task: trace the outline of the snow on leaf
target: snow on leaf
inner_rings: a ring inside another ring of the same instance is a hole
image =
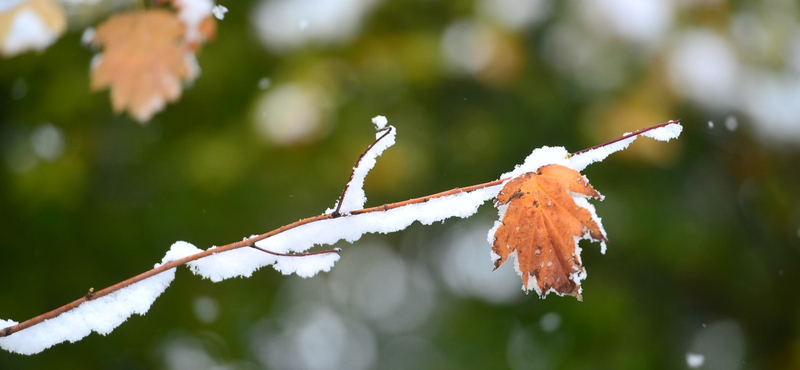
[[[521,275],[525,291],[535,290],[542,298],[552,291],[559,295],[571,295],[581,300],[580,281],[585,275],[576,241],[582,239],[606,241],[602,227],[590,211],[578,205],[573,197],[603,198],[578,171],[556,164],[542,166],[535,172],[525,173],[507,182],[498,195],[496,205],[508,207],[501,219],[501,225],[495,230],[492,250],[497,268],[512,255],[516,256],[517,273]]]
[[[216,35],[216,21],[214,16],[221,10],[215,11],[215,4],[210,0],[173,0],[173,4],[178,10],[178,17],[185,26],[185,39],[189,44],[191,48],[196,50],[199,44],[215,37]],[[225,9],[221,14],[227,13],[227,8],[221,7]]]
[[[55,0],[29,0],[18,2],[9,8],[3,7],[0,11],[0,54],[7,57],[13,56],[31,50],[41,51],[50,46],[66,29],[66,17],[63,9]]]
[[[117,113],[127,110],[136,119],[142,123],[146,122],[168,102],[175,102],[181,95],[183,82],[193,80],[197,73],[196,62],[192,53],[183,45],[184,27],[175,14],[166,10],[157,9],[144,11],[133,11],[112,16],[96,29],[92,42],[103,47],[105,52],[97,55],[91,74],[91,86],[94,91],[110,88],[113,109]]]

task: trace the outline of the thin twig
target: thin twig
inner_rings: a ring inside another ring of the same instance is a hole
[[[282,254],[266,250],[255,246],[257,242],[300,226],[319,221],[341,217],[346,217],[377,212],[382,212],[414,204],[424,203],[433,199],[476,190],[502,184],[509,179],[505,178],[462,188],[456,188],[426,196],[389,204],[352,211],[345,215],[333,215],[337,212],[302,219],[257,236],[204,251],[164,264],[101,290],[93,292],[65,305],[15,325],[0,329],[0,337],[4,337],[38,324],[46,320],[54,318],[65,312],[70,311],[86,301],[100,298],[128,286],[168,270],[211,255],[245,247],[252,247],[271,254],[282,256],[293,256],[300,257],[310,255],[326,253],[335,253],[339,249],[296,254]],[[680,120],[674,120],[649,127],[599,145],[572,153],[574,155],[582,153],[602,147],[654,129],[674,123],[680,123]],[[385,133],[369,147],[367,151],[386,135]],[[340,205],[347,190],[346,187],[338,205]]]
[[[575,152],[570,155],[575,155],[590,151],[605,146],[636,136],[651,130],[666,126],[672,124],[680,124],[682,120],[678,119],[679,120],[672,120],[649,127],[637,130],[631,133],[625,135],[616,139]]]
[[[354,176],[355,172],[364,156],[380,141],[388,135],[391,131],[393,127],[389,126],[385,131],[385,133],[379,137],[371,144],[367,148],[364,152],[362,152],[355,164],[351,172],[350,177],[344,188],[340,197],[337,203],[336,208],[332,213],[333,217],[337,217],[341,216],[340,211],[351,182]]]
[[[288,257],[305,257],[314,255],[334,253],[338,253],[342,250],[340,248],[336,248],[329,250],[317,251],[313,252],[297,253],[292,253],[288,254],[275,252],[259,247],[254,244],[249,246],[250,247],[258,250],[275,256]]]

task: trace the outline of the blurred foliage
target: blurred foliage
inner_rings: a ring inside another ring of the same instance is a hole
[[[59,345],[31,357],[0,352],[0,369],[36,368],[87,369],[210,368],[243,369],[304,367],[272,363],[259,334],[280,332],[294,308],[334,307],[346,327],[362,328],[374,347],[367,368],[488,369],[683,368],[688,354],[705,351],[705,369],[800,368],[800,299],[792,293],[800,281],[800,154],[798,144],[761,134],[756,118],[733,106],[709,106],[669,84],[669,41],[655,47],[580,27],[587,14],[574,11],[578,2],[549,2],[544,16],[523,27],[509,27],[492,20],[471,1],[421,2],[387,1],[371,4],[355,37],[331,44],[313,42],[292,50],[272,51],[262,45],[255,29],[257,1],[222,2],[231,9],[219,26],[218,38],[197,56],[203,73],[181,98],[145,126],[111,112],[107,93],[90,93],[88,69],[93,52],[80,45],[81,31],[75,24],[94,24],[115,4],[71,14],[70,31],[46,51],[0,60],[0,246],[0,318],[22,321],[150,268],[176,240],[186,240],[202,248],[229,243],[321,212],[333,205],[356,158],[374,137],[369,118],[384,114],[398,130],[398,144],[383,155],[365,183],[370,206],[493,180],[543,144],[575,151],[669,119],[683,119],[685,131],[679,141],[657,143],[643,139],[584,172],[607,199],[596,206],[611,240],[606,256],[594,245],[581,245],[588,273],[581,303],[571,298],[523,296],[499,303],[456,293],[444,284],[438,271],[442,235],[463,220],[451,220],[443,225],[420,226],[343,247],[341,265],[376,243],[386,243],[409,271],[432,282],[433,307],[419,324],[391,332],[351,311],[346,303],[335,303],[335,271],[306,281],[264,269],[248,279],[209,283],[179,268],[176,280],[145,317],[134,316],[106,337],[94,334],[77,343]],[[273,141],[263,122],[265,98],[289,85],[313,89],[313,113],[287,106],[275,114],[289,122],[305,114],[317,114],[314,128],[298,142]],[[693,27],[725,31],[737,14],[767,12],[762,5],[746,1],[710,2],[675,6],[666,38]],[[443,40],[455,21],[479,40],[470,47],[493,47],[487,61],[472,70],[447,58]],[[588,59],[563,65],[555,32],[588,32],[588,43],[567,44],[575,58],[585,51]],[[62,151],[51,155],[34,144],[43,127],[55,127]],[[196,308],[199,296],[218,304],[213,320],[201,320]],[[486,204],[475,219],[488,231],[496,212]],[[783,68],[774,56],[761,58],[740,50],[741,57]],[[484,243],[487,270],[489,246],[482,237],[475,243]],[[558,318],[554,330],[544,322]]]

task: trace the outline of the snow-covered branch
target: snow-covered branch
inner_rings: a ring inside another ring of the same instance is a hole
[[[337,216],[342,213],[347,214],[351,211],[364,208],[366,201],[366,195],[363,189],[364,181],[370,170],[375,166],[377,158],[387,149],[395,144],[396,130],[391,126],[386,127],[387,121],[385,117],[381,116],[376,116],[372,121],[375,126],[379,131],[376,134],[376,141],[371,144],[359,158],[351,174],[350,179],[333,209],[329,209],[326,213],[332,213]]]
[[[305,252],[314,246],[331,245],[341,240],[355,242],[367,233],[389,233],[402,230],[417,221],[425,225],[455,217],[464,218],[472,216],[485,201],[495,198],[505,182],[523,173],[533,171],[546,164],[560,164],[580,171],[593,162],[601,161],[613,152],[625,149],[639,134],[661,140],[677,138],[681,130],[680,121],[672,121],[633,133],[611,142],[572,154],[562,147],[543,147],[535,150],[512,171],[504,174],[497,180],[400,202],[363,209],[366,199],[363,189],[364,179],[380,154],[393,144],[397,130],[391,126],[386,127],[386,119],[378,115],[373,121],[379,130],[376,141],[364,152],[354,168],[346,188],[335,209],[322,214],[297,221],[261,235],[255,235],[234,243],[202,250],[187,242],[180,241],[173,244],[160,263],[150,270],[107,288],[91,293],[62,307],[21,323],[0,318],[0,348],[22,354],[35,354],[56,344],[67,341],[76,342],[94,331],[104,335],[109,333],[134,313],[144,315],[154,301],[169,285],[174,278],[176,266],[187,265],[193,273],[216,282],[233,277],[248,277],[261,267],[271,266],[282,273],[310,277],[321,271],[329,271],[340,257],[338,253],[312,253],[292,255]],[[587,202],[583,202],[583,207],[593,207]]]

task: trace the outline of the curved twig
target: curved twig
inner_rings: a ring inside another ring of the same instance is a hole
[[[337,217],[341,216],[340,211],[344,201],[346,195],[354,176],[357,169],[363,158],[374,146],[388,135],[390,134],[393,128],[392,126],[388,126],[385,130],[385,133],[379,137],[371,144],[367,148],[364,152],[362,152],[355,164],[351,172],[350,177],[343,190],[341,195],[338,200],[336,208],[332,213],[333,217]]]

